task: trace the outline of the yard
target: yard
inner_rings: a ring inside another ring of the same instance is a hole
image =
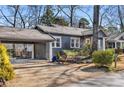
[[[15,64],[14,66],[16,74],[16,78],[15,78],[12,80],[8,82],[7,81],[7,86],[24,87],[43,87],[47,86],[51,87],[58,86],[64,86],[68,84],[74,83],[79,81],[90,77],[94,77],[103,73],[105,72],[99,71],[86,72],[81,70],[89,66],[91,66],[94,64],[69,64],[63,65],[43,62],[44,63],[37,63],[39,64],[34,63],[24,64]]]
[[[14,68],[16,73],[16,77],[12,80],[7,82],[7,86],[12,87],[47,87],[45,86],[50,87],[67,86],[73,84],[78,84],[80,81],[85,80],[89,78],[94,78],[102,75],[106,75],[107,73],[106,74],[103,70],[97,69],[95,69],[93,64],[67,64],[61,65],[63,64],[58,64],[43,62],[38,62],[40,63],[36,63],[18,64],[14,64]],[[119,71],[124,69],[124,55],[121,55],[121,61],[119,61],[117,66]]]

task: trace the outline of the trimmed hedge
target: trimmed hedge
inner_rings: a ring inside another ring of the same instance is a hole
[[[14,78],[15,74],[12,66],[10,62],[10,61],[7,51],[6,47],[2,44],[0,44],[0,77],[2,77],[6,80],[10,80]]]
[[[105,66],[106,67],[110,67],[112,64],[114,60],[114,53],[115,53],[113,49],[108,49],[104,51],[102,50],[100,50],[93,52],[92,56],[93,60],[93,62],[96,66],[100,67]]]

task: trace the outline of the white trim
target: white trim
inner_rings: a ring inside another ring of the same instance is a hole
[[[34,59],[34,44],[32,44],[32,59]]]
[[[53,44],[54,42],[54,47],[52,45],[52,48],[58,48],[62,48],[62,43],[61,36],[52,36],[56,39],[58,39],[56,38],[60,39],[60,40],[59,44],[60,42],[60,47],[57,47],[56,42],[57,44],[56,40],[52,42]]]
[[[115,49],[117,49],[117,42],[115,42]]]
[[[80,47],[80,38],[76,37],[71,37],[70,40],[70,48],[81,48]],[[79,46],[77,47],[76,46],[76,42],[77,44],[76,40],[79,40]],[[74,41],[74,47],[72,47],[72,38]]]
[[[52,55],[53,57],[52,52],[52,42],[49,42],[49,60],[52,61]]]
[[[105,50],[105,46],[106,46],[105,42],[105,38],[103,36],[103,50]]]

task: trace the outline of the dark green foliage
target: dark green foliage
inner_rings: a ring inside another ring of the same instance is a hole
[[[54,19],[54,13],[52,7],[53,6],[47,6],[46,8],[46,12],[44,14],[41,18],[41,23],[43,23],[47,25],[51,25],[53,23]]]
[[[91,55],[92,49],[90,44],[86,44],[80,51],[80,54],[83,56],[87,56]]]
[[[108,49],[104,51],[102,50],[94,51],[92,56],[93,60],[93,64],[94,62],[96,66],[101,67],[105,67],[103,66],[108,67],[110,67],[112,64],[114,60],[114,50],[112,49]]]
[[[79,21],[79,27],[85,28],[86,26],[90,24],[89,21],[85,18],[81,18]]]
[[[54,24],[56,24],[64,26],[68,26],[69,23],[63,18],[59,17],[58,17],[54,19]]]

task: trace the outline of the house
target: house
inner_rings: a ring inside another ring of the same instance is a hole
[[[56,55],[57,52],[62,50],[65,49],[79,49],[84,47],[82,46],[86,46],[84,45],[88,44],[92,45],[93,33],[92,29],[85,29],[79,28],[69,27],[56,25],[50,26],[43,26],[39,25],[34,28],[38,30],[39,30],[39,31],[49,35],[55,39],[55,41],[49,43],[49,57],[51,60],[52,56]],[[98,35],[98,49],[103,50],[105,50],[105,42],[106,34],[101,30],[99,30]]]
[[[51,60],[54,55],[56,55],[56,52],[60,51],[64,49],[70,49],[68,50],[74,49],[78,49],[82,48],[87,44],[91,44],[92,46],[92,38],[93,33],[92,29],[86,29],[70,27],[56,25],[50,26],[44,26],[38,25],[34,28],[36,29],[22,29],[7,27],[0,27],[0,41],[5,44],[8,48],[8,50],[12,52],[13,55],[14,53],[13,57],[19,58],[23,58],[40,59],[47,59]],[[105,42],[106,34],[101,30],[99,30],[98,35],[98,49],[100,49],[104,50],[105,48]],[[14,51],[14,52],[12,51],[13,49]]]
[[[113,48],[118,49],[116,48],[124,49],[124,32],[118,32],[120,31],[117,32],[109,33],[107,38],[106,41],[108,45],[107,44],[107,48]]]

